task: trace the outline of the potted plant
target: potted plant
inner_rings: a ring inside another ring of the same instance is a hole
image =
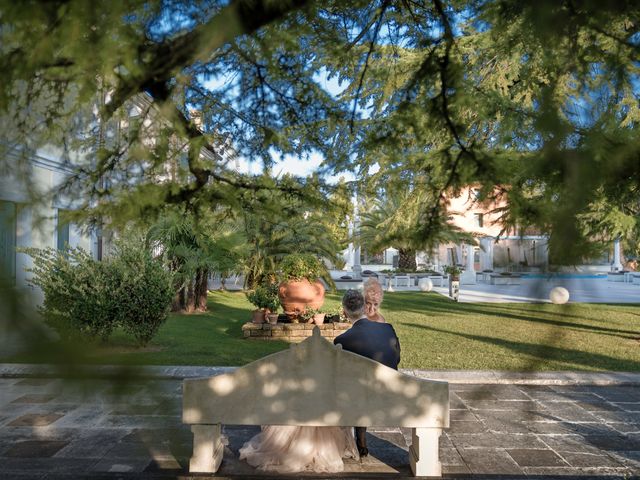
[[[264,289],[260,286],[253,290],[246,293],[247,300],[257,308],[253,312],[252,319],[253,323],[260,324],[265,322],[265,315],[264,306],[265,300]]]
[[[278,284],[274,283],[271,283],[264,286],[264,298],[263,307],[265,310],[265,314],[267,321],[271,324],[276,324],[278,320],[278,315],[277,311],[280,306],[280,302],[278,294]]]
[[[336,308],[325,312],[325,316],[324,321],[327,323],[337,323],[342,321],[341,318],[342,309],[340,308]]]
[[[448,283],[449,285],[449,296],[457,301],[457,293],[458,289],[457,282],[459,283],[460,276],[462,269],[456,265],[448,265],[443,268],[444,273],[448,274],[450,278]],[[456,282],[455,289],[453,283]]]
[[[308,308],[298,314],[297,318],[298,322],[303,323],[313,323],[313,318],[315,313],[315,309],[311,308]]]
[[[318,309],[323,305],[325,289],[323,284],[319,281],[319,277],[326,273],[326,269],[316,256],[309,254],[291,254],[284,258],[280,265],[281,282],[279,286],[279,300],[285,312],[294,323],[300,315],[308,309]]]
[[[278,284],[265,284],[257,287],[246,294],[247,298],[258,309],[253,312],[253,317],[252,321],[255,323],[264,323],[266,317],[271,324],[277,322],[277,310],[280,304],[278,294]],[[275,319],[272,317],[267,317],[268,315],[275,315]]]
[[[326,313],[320,309],[308,308],[300,313],[298,317],[300,322],[305,323],[315,323],[316,325],[320,325],[324,323]]]
[[[326,317],[326,313],[324,310],[320,309],[309,309],[311,314],[312,314],[311,321],[311,322],[317,324],[315,325],[319,325],[323,324]]]
[[[443,267],[443,269],[444,273],[448,274],[450,276],[450,280],[453,281],[459,281],[460,274],[462,273],[462,269],[459,267],[455,265],[447,265]]]

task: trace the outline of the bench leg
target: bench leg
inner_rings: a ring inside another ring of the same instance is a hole
[[[192,425],[191,429],[194,436],[193,455],[190,460],[189,467],[189,472],[216,473],[221,463],[223,457],[224,445],[221,438],[221,424],[216,425]]]
[[[441,477],[441,463],[439,460],[439,438],[443,429],[435,428],[414,428],[412,431],[412,444],[409,450],[410,464],[412,472],[414,476],[418,476]]]

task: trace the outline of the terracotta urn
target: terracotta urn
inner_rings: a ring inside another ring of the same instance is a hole
[[[290,318],[296,319],[300,314],[308,308],[320,309],[324,302],[324,298],[325,290],[324,286],[319,280],[312,283],[306,280],[302,280],[282,282],[279,287],[279,298],[284,311]]]

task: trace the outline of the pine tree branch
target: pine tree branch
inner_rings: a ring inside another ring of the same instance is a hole
[[[267,0],[236,0],[229,4],[207,22],[198,26],[186,34],[158,43],[148,41],[140,46],[138,53],[139,59],[144,66],[138,74],[120,73],[120,82],[115,88],[110,102],[103,107],[103,115],[108,118],[130,98],[137,93],[141,93],[147,84],[165,84],[181,70],[189,65],[201,61],[207,61],[214,51],[241,35],[248,34],[308,4],[312,0],[292,0],[275,2]]]
[[[370,46],[365,59],[365,64],[362,71],[357,89],[355,95],[353,107],[350,122],[350,130],[353,134],[356,110],[359,98],[363,85],[365,76],[369,65],[369,59],[374,50],[377,39],[385,12],[389,5],[389,0],[384,0],[380,10],[380,13],[374,31],[373,37],[370,43]]]

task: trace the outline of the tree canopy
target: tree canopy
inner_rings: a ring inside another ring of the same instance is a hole
[[[332,0],[235,0],[230,2],[166,0],[15,2],[0,1],[0,105],[6,149],[19,145],[24,153],[51,141],[72,151],[90,151],[71,183],[87,192],[87,213],[98,207],[100,216],[132,210],[137,214],[168,202],[193,208],[208,204],[241,209],[242,192],[267,190],[319,202],[332,188],[317,179],[242,175],[232,167],[234,154],[269,166],[276,155],[303,155],[316,150],[324,155],[323,173],[354,172],[360,188],[383,192],[390,185],[414,191],[420,208],[413,234],[425,239],[436,238],[446,226],[446,195],[472,183],[482,186],[481,196],[505,195],[510,203],[502,218],[506,227],[535,227],[551,235],[551,244],[570,263],[588,253],[589,241],[625,237],[637,251],[640,211],[639,201],[638,70],[640,9],[636,2],[581,0],[525,2],[513,0]],[[141,108],[137,123],[131,122],[130,107],[142,97],[151,108]],[[170,166],[180,173],[157,183],[158,175]]]

